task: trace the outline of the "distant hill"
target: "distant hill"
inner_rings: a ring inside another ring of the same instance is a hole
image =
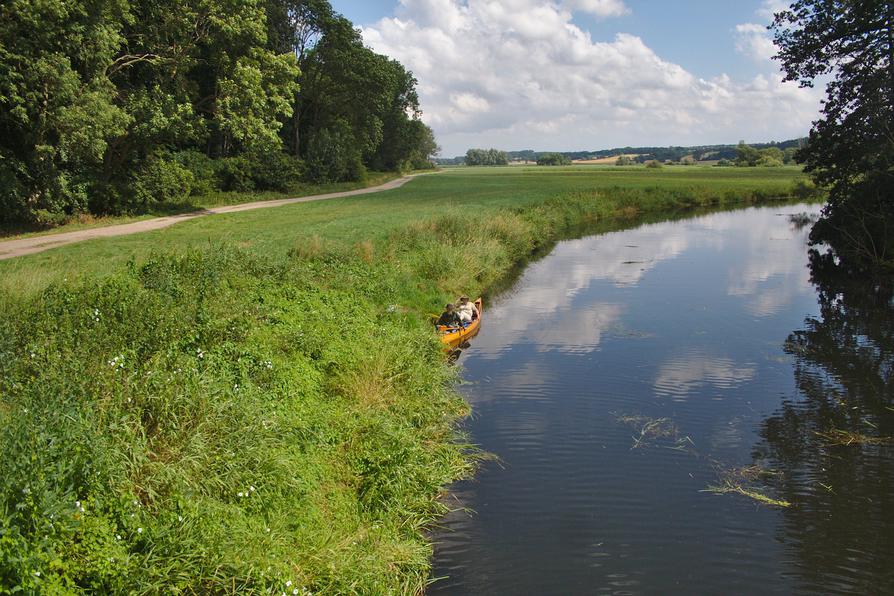
[[[536,161],[542,153],[560,153],[573,161],[585,161],[598,160],[623,155],[635,156],[634,161],[641,163],[651,160],[666,161],[678,161],[686,156],[691,157],[697,161],[732,160],[736,158],[736,144],[718,145],[651,147],[624,147],[591,151],[564,152],[524,150],[507,152],[510,162]],[[798,148],[806,144],[806,137],[779,142],[757,143],[749,145],[757,149],[776,147],[782,150],[792,147]],[[435,158],[435,163],[439,165],[463,165],[465,156],[458,156],[454,158]]]

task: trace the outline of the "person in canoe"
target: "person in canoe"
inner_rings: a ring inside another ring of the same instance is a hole
[[[458,312],[454,309],[454,305],[452,303],[448,303],[445,307],[445,311],[440,316],[435,324],[438,326],[457,327],[462,325],[462,321]]]
[[[462,295],[459,300],[459,304],[456,308],[456,311],[462,323],[466,324],[471,322],[480,315],[474,303],[470,302],[468,296]]]

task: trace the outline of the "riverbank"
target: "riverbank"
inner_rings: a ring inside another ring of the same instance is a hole
[[[473,471],[474,457],[455,432],[455,422],[469,411],[451,387],[456,373],[446,365],[427,318],[457,293],[484,293],[529,255],[580,223],[599,221],[633,222],[646,215],[701,207],[731,207],[799,193],[800,174],[769,172],[762,178],[708,173],[660,173],[570,169],[562,170],[463,171],[419,179],[399,191],[198,220],[148,234],[83,243],[3,263],[0,267],[0,394],[0,453],[6,463],[0,486],[3,507],[0,570],[4,589],[164,592],[289,593],[417,593],[426,585],[431,551],[422,531],[445,511],[438,498],[445,485]]]

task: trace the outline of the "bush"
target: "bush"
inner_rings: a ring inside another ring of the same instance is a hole
[[[645,163],[645,167],[647,168],[654,169],[660,169],[664,166],[659,161],[655,160],[650,160]]]
[[[784,165],[782,160],[772,157],[768,155],[762,155],[756,163],[756,167],[781,167]]]
[[[330,129],[321,130],[309,142],[307,157],[307,167],[305,176],[309,181],[320,184],[343,181],[362,180],[366,175],[366,169],[362,162],[360,152],[348,126],[344,122],[339,122]]]
[[[192,173],[179,163],[166,157],[158,156],[152,156],[133,174],[130,194],[125,196],[125,203],[121,205],[121,210],[127,212],[145,212],[153,205],[161,203],[169,204],[183,202],[187,200],[191,193],[194,177]]]
[[[281,151],[275,150],[272,151],[244,156],[250,164],[250,175],[255,187],[260,190],[270,190],[286,192],[295,188],[302,178],[304,171],[304,165],[301,160],[293,156],[288,155]]]
[[[219,174],[220,163],[197,150],[185,150],[174,155],[174,160],[192,173],[193,177],[193,185],[191,191],[192,195],[201,195],[210,194],[221,189],[221,182]]]
[[[219,173],[222,190],[229,191],[247,192],[255,190],[255,185],[252,175],[252,166],[249,160],[244,156],[223,158],[219,160]]]
[[[13,159],[7,159],[0,155],[0,223],[16,223],[25,222],[31,219],[26,200],[27,192],[18,174],[24,173],[24,165]]]

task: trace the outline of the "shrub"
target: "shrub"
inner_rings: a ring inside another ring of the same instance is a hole
[[[255,184],[252,175],[252,166],[249,160],[244,156],[238,156],[220,159],[219,172],[222,190],[229,191],[247,192],[255,190]]]
[[[250,175],[256,189],[286,192],[293,189],[300,181],[304,172],[304,165],[301,160],[278,150],[273,150],[268,152],[252,154],[245,156],[250,166]]]
[[[660,169],[664,166],[657,160],[650,160],[645,163],[645,167],[647,168],[654,169]]]
[[[221,182],[219,174],[220,166],[219,161],[212,159],[202,152],[195,150],[185,150],[174,155],[174,160],[193,174],[193,185],[191,191],[192,195],[199,195],[210,194],[221,189]]]
[[[310,181],[316,183],[325,183],[355,180],[362,180],[366,175],[366,169],[362,162],[360,152],[349,128],[345,123],[339,122],[330,129],[323,129],[314,136],[309,143],[307,157],[307,167],[305,177]]]
[[[772,156],[768,155],[762,155],[756,163],[756,167],[780,167],[784,165],[782,160]]]
[[[186,201],[190,195],[194,179],[193,174],[181,164],[169,158],[160,156],[153,156],[148,159],[133,175],[129,194],[125,195],[125,203],[121,205],[121,211],[130,212],[146,212],[152,205],[160,203],[177,203]]]

